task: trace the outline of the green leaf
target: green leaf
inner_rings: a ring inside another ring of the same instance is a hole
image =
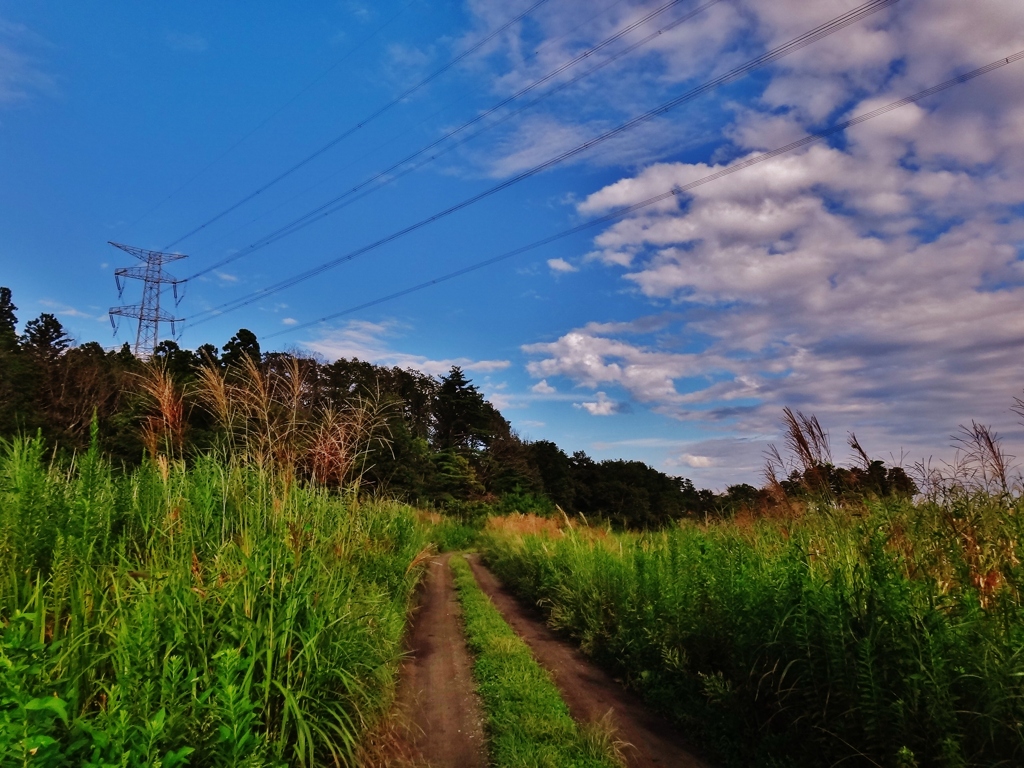
[[[23,706],[26,711],[47,711],[56,715],[67,726],[68,720],[66,705],[64,701],[54,695],[53,697],[41,697],[32,699]]]
[[[187,746],[176,750],[172,750],[166,753],[162,761],[163,768],[175,768],[178,766],[187,764],[188,758],[196,749]]]

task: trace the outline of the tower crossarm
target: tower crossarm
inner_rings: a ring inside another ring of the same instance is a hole
[[[124,278],[144,280],[149,280],[153,278],[151,266],[143,266],[123,267],[115,269],[115,276]],[[159,280],[159,284],[172,284],[177,285],[186,282],[184,279],[178,279],[162,271]]]
[[[145,249],[112,241],[108,241],[109,244],[132,255],[148,264],[161,265],[182,259],[187,258],[187,254],[173,253],[167,253]]]

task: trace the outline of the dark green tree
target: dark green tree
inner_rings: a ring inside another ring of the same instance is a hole
[[[0,435],[8,436],[22,429],[30,429],[39,425],[32,420],[29,406],[33,393],[37,388],[37,371],[28,356],[21,353],[16,332],[17,319],[14,313],[17,309],[12,300],[10,288],[2,287],[0,291]]]
[[[448,375],[442,377],[434,401],[434,429],[433,440],[435,448],[442,451],[450,449],[471,451],[480,448],[488,442],[492,407],[489,408],[478,388],[468,380],[459,366],[453,366]]]
[[[21,342],[26,349],[35,355],[43,359],[52,360],[58,357],[71,345],[72,341],[60,322],[52,313],[42,313],[39,317],[27,323]]]
[[[129,343],[125,341],[117,352],[111,353],[116,359],[117,363],[125,369],[132,369],[138,362],[133,353]]]
[[[216,345],[208,343],[198,346],[195,352],[195,355],[200,364],[212,363],[216,366],[220,361],[220,351]]]
[[[18,308],[13,303],[11,290],[7,287],[0,287],[0,350],[9,350],[14,348],[17,342],[17,335],[16,331],[17,319],[15,312]]]
[[[175,378],[180,381],[190,376],[199,361],[196,354],[190,350],[182,349],[174,340],[163,340],[157,344],[153,354],[153,358],[163,364],[168,372]]]
[[[487,450],[480,453],[475,462],[478,475],[489,494],[500,496],[508,494],[542,494],[544,490],[543,480],[531,459],[528,447],[513,429],[510,424],[491,403],[485,402],[486,409],[490,411]]]
[[[242,365],[246,356],[255,362],[259,362],[261,357],[261,351],[259,342],[255,334],[247,329],[242,328],[223,347],[224,354],[221,358],[221,364],[226,367],[236,367]]]
[[[564,510],[570,512],[575,510],[576,489],[573,478],[573,464],[569,457],[554,442],[541,440],[527,445],[528,458],[541,478],[544,493]]]

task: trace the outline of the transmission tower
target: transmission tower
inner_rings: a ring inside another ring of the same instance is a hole
[[[143,264],[138,266],[117,268],[114,273],[120,299],[123,294],[127,279],[138,279],[144,282],[142,301],[138,304],[113,307],[109,310],[110,319],[116,333],[118,327],[114,317],[126,317],[138,320],[138,327],[134,350],[136,357],[148,357],[152,355],[158,342],[160,322],[170,323],[172,336],[175,332],[174,323],[183,321],[160,308],[160,301],[163,285],[171,285],[176,307],[179,302],[178,285],[185,282],[166,273],[163,269],[165,264],[185,258],[186,254],[157,252],[110,241],[109,244],[138,258]]]

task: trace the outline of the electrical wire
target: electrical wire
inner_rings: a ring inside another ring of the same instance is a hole
[[[167,245],[163,250],[169,250],[250,201],[331,149],[449,70],[464,59],[474,53],[495,37],[533,12],[549,0],[538,0],[534,4],[517,16],[491,32],[472,46],[360,121],[332,139],[324,145],[241,199]]]
[[[374,155],[380,150],[404,136],[409,132],[408,126],[386,140],[375,145],[357,158],[336,169],[318,181],[305,187],[281,202],[239,224],[214,242],[218,244],[245,228],[303,196],[309,192],[333,179],[366,157]],[[527,62],[539,55],[541,51],[576,32],[583,27],[593,23],[613,8],[623,4],[627,0],[613,0],[598,11],[564,32],[546,39],[530,53],[523,58],[523,63]],[[416,128],[423,125],[453,105],[449,102],[415,123]],[[222,261],[199,273],[195,273],[184,279],[192,279],[224,265]],[[194,258],[197,253],[193,250],[190,255]]]
[[[895,0],[868,0],[870,1],[834,18],[783,44],[716,77],[581,144],[511,177],[500,183],[432,215],[343,255],[241,298],[225,303],[195,316],[199,317],[230,312],[291,287],[420,229],[495,194],[579,154],[725,84],[736,80],[752,71],[803,48],[899,1]]]
[[[389,26],[417,0],[409,0],[394,14],[353,47],[343,56],[330,65],[285,102],[222,152],[158,202],[125,227],[124,232],[130,230],[203,175],[271,121],[312,88],[372,39]]]
[[[559,240],[620,218],[668,199],[681,196],[690,190],[803,147],[895,110],[1023,59],[1024,50],[934,86],[832,126],[825,130],[811,134],[778,148],[749,158],[721,170],[637,203],[528,244],[430,280],[367,302],[267,335],[265,339],[275,338],[397,299],[484,268]]]
[[[602,49],[625,36],[656,16],[681,3],[684,0],[672,0],[590,48],[461,125],[447,132],[438,139],[361,182],[355,186],[240,250],[191,275],[187,279],[192,279],[208,273],[255,252],[339,211],[356,201],[422,167],[561,91],[566,89],[665,33],[683,24],[722,0],[709,0],[654,32],[635,42],[589,69],[558,85],[532,100],[420,162],[393,176],[389,174],[488,117],[498,110],[561,74],[576,64],[589,58]],[[381,182],[361,195],[356,193],[377,181]]]

